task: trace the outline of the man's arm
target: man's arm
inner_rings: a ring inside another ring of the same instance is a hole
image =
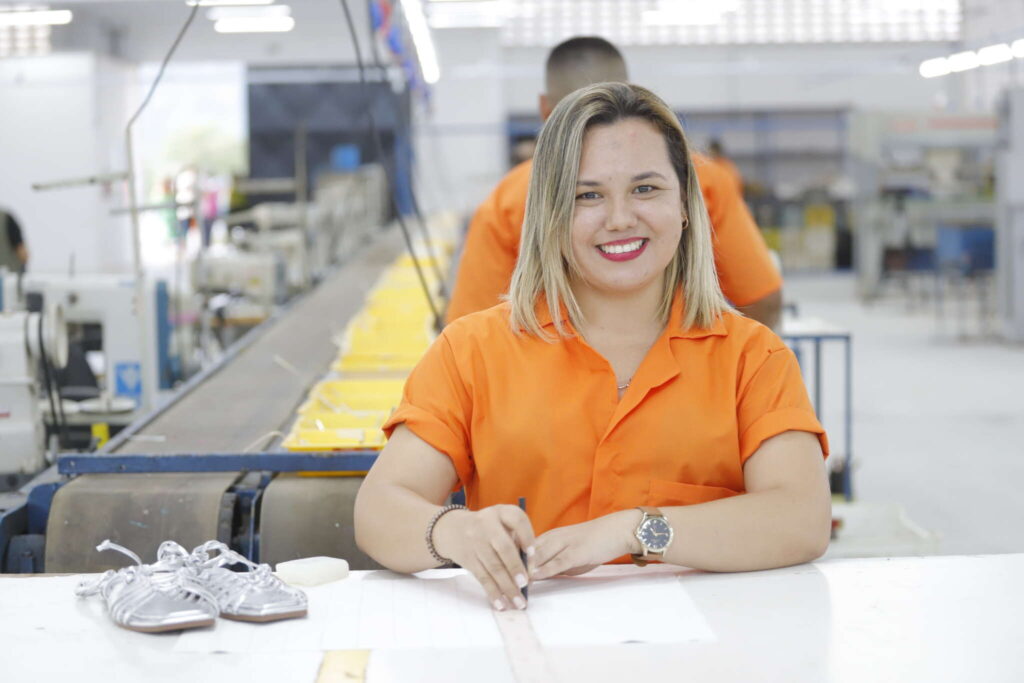
[[[511,170],[477,210],[470,225],[459,264],[446,316],[447,323],[465,315],[492,307],[500,302],[499,296],[507,292],[517,260],[531,165],[524,163]]]
[[[778,325],[782,302],[782,278],[772,259],[766,244],[750,212],[731,177],[722,169],[711,161],[695,155],[694,160],[712,227],[716,267],[723,293],[741,312],[773,329]]]

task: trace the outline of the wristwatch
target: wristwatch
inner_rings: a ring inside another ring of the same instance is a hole
[[[650,561],[663,558],[673,539],[673,531],[667,519],[656,507],[644,506],[639,506],[638,508],[644,515],[633,533],[640,543],[642,552],[630,554],[633,561],[637,566],[646,566]]]

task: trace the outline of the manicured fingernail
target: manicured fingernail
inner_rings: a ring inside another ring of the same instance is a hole
[[[528,556],[533,556],[535,553],[535,547],[531,545],[526,550],[527,557]]]
[[[520,610],[524,610],[527,604],[525,600],[521,597],[517,596],[513,600],[515,607]]]
[[[495,599],[493,603],[494,609],[498,611],[504,611],[506,608],[506,602],[502,599]]]
[[[522,588],[528,586],[528,579],[523,574],[519,574],[515,576],[515,582],[518,587]]]

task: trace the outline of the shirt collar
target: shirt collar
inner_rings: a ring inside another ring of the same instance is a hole
[[[721,314],[716,317],[711,326],[706,328],[694,327],[687,329],[681,328],[685,308],[681,288],[676,291],[671,308],[669,321],[666,328],[669,338],[692,339],[698,339],[713,336],[728,336],[728,330]],[[542,328],[553,327],[554,322],[545,296],[541,295],[538,299],[535,311],[538,323]],[[565,306],[560,306],[560,319],[571,330],[572,326],[569,320]]]

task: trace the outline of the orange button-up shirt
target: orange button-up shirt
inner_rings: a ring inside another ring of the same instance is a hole
[[[486,309],[498,303],[500,295],[507,292],[518,255],[532,163],[528,160],[513,168],[478,209],[470,224],[446,316],[448,323],[469,313]],[[782,279],[770,256],[766,245],[732,177],[722,168],[706,157],[694,154],[693,160],[712,225],[715,261],[723,293],[736,307],[749,305],[781,289]]]
[[[448,325],[407,379],[402,402],[383,427],[388,435],[400,423],[451,459],[471,509],[515,503],[523,496],[536,534],[640,505],[673,506],[705,502],[744,493],[743,465],[766,439],[792,429],[817,434],[827,456],[827,438],[812,409],[793,353],[766,327],[734,313],[726,313],[709,329],[681,330],[682,296],[677,296],[668,326],[648,352],[620,401],[611,364],[579,337],[562,338],[553,343],[525,334],[515,335],[510,328],[508,303],[465,317]],[[556,334],[543,302],[537,311],[548,332]]]

